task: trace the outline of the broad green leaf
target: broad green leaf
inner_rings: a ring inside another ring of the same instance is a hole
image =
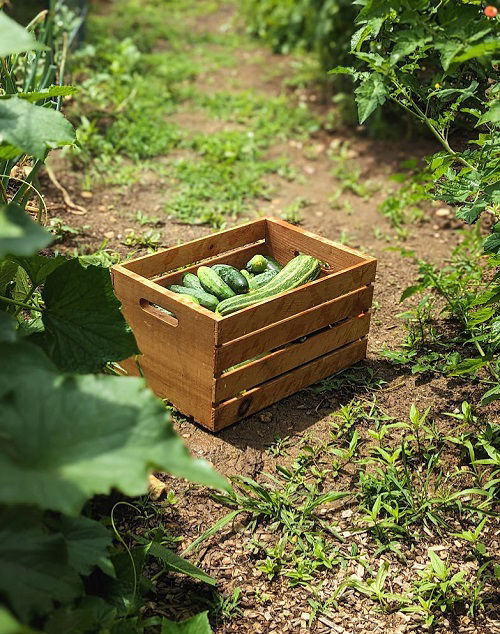
[[[0,143],[0,160],[4,161],[6,160],[10,160],[19,156],[23,154],[23,151],[19,148],[13,145],[5,143]]]
[[[0,207],[0,257],[10,254],[16,255],[29,256],[46,247],[52,242],[53,238],[50,234],[32,220],[25,211],[15,204],[11,203]]]
[[[447,71],[453,59],[463,48],[462,42],[454,39],[449,39],[441,42],[436,42],[434,45],[435,47],[440,53],[441,64],[443,68],[443,70]]]
[[[153,541],[147,547],[148,554],[160,559],[165,565],[168,570],[186,575],[204,582],[210,585],[216,585],[216,580],[199,568],[195,566],[172,551],[163,546],[163,545]]]
[[[498,99],[492,103],[487,111],[478,119],[477,126],[488,122],[495,123],[500,123],[500,100]]]
[[[19,623],[5,608],[0,606],[0,634],[41,634],[34,630]]]
[[[441,580],[446,579],[447,573],[447,569],[446,565],[442,559],[437,555],[435,551],[428,549],[428,554],[433,572]]]
[[[367,118],[371,115],[376,108],[384,103],[388,94],[387,90],[382,80],[376,75],[372,75],[364,80],[355,90],[355,95],[358,108],[358,113],[359,121],[361,124],[365,122]]]
[[[2,572],[0,576],[0,593],[6,597],[16,615],[24,621],[28,620],[34,613],[46,613],[51,609],[54,601],[69,601],[78,596],[83,589],[80,577],[69,565],[64,538],[60,535],[47,533],[44,529],[37,514],[17,508],[11,508],[0,513],[0,568]]]
[[[213,487],[227,488],[227,482],[205,461],[191,458],[181,440],[176,436],[162,402],[153,395],[142,379],[97,375],[60,375],[55,367],[38,347],[24,343],[0,344],[2,367],[0,380],[0,502],[15,504],[34,504],[42,508],[73,514],[78,513],[85,501],[96,494],[108,494],[114,487],[130,497],[147,493],[147,476],[154,471],[162,471]]]
[[[63,516],[55,528],[63,534],[66,541],[69,563],[76,571],[83,575],[88,575],[97,566],[107,573],[113,574],[113,569],[109,556],[108,549],[112,541],[111,532],[98,522],[82,516],[73,518]]]
[[[463,205],[456,213],[456,217],[464,221],[468,224],[474,224],[478,219],[485,209],[487,205],[487,201],[483,200],[479,201],[469,205]]]
[[[492,253],[498,253],[500,250],[500,223],[496,223],[493,228],[493,232],[487,237],[483,243],[483,248],[485,252]]]
[[[125,321],[120,309],[120,303],[114,295],[109,270],[99,266],[84,266],[76,258],[63,263],[47,276],[42,293],[46,308],[42,316],[46,331],[46,349],[49,355],[61,370],[76,372],[97,372],[106,362],[122,360],[139,352],[133,335]]]
[[[0,57],[4,57],[12,54],[16,54],[32,50],[42,50],[46,47],[36,41],[34,37],[24,28],[0,10]]]
[[[8,259],[22,267],[26,272],[32,284],[38,286],[44,282],[49,274],[68,260],[61,256],[51,257],[36,255],[28,257],[20,257],[13,256]]]
[[[421,28],[413,28],[397,32],[394,36],[395,45],[391,54],[391,62],[396,63],[413,52],[418,48],[422,47],[431,40],[431,36],[426,36],[424,30]]]
[[[43,90],[32,92],[23,92],[17,93],[17,97],[21,98],[33,103],[45,99],[56,97],[63,97],[78,93],[78,88],[74,86],[64,85],[61,86],[57,85],[53,85]]]
[[[177,623],[163,618],[161,634],[212,634],[212,630],[208,618],[208,612],[204,612],[196,615],[185,621]]]
[[[0,140],[21,149],[27,154],[43,160],[47,151],[59,146],[72,144],[75,138],[75,132],[69,121],[59,112],[49,107],[38,106],[18,97],[0,100]]]
[[[419,292],[423,290],[423,289],[422,285],[418,284],[417,285],[413,285],[406,288],[401,295],[400,299],[399,300],[400,303]]]
[[[461,63],[468,60],[479,57],[492,55],[498,50],[500,50],[500,40],[489,40],[468,48],[460,55],[455,55],[452,60],[453,63]]]
[[[115,621],[116,615],[116,608],[108,604],[105,600],[100,597],[94,596],[85,596],[76,608],[69,606],[65,606],[60,608],[51,614],[47,623],[44,628],[46,634],[94,634],[97,632],[107,632],[109,627],[111,627]]]
[[[16,324],[15,320],[11,316],[11,315],[0,310],[0,342],[4,342],[13,343],[16,339]]]
[[[484,406],[495,400],[500,399],[500,385],[495,385],[482,395],[479,405]]]

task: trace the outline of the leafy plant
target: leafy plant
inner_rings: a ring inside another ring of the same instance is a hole
[[[458,208],[457,216],[469,223],[475,223],[486,209],[495,217],[498,212],[498,182],[500,171],[498,99],[498,72],[495,61],[498,44],[498,19],[488,17],[473,0],[439,2],[428,0],[416,4],[408,0],[366,0],[356,19],[358,27],[351,40],[351,52],[357,65],[337,67],[331,72],[350,74],[357,84],[355,91],[360,123],[364,123],[374,111],[387,101],[395,103],[426,127],[443,148],[429,160],[430,176],[436,183],[434,196]],[[452,133],[460,128],[469,130],[471,148],[463,149],[451,140]],[[497,223],[483,245],[487,252],[497,252],[500,248]],[[474,130],[479,137],[471,139]]]
[[[114,534],[101,523],[102,517],[86,505],[95,496],[117,490],[132,497],[147,492],[147,477],[155,468],[214,487],[226,487],[225,481],[206,462],[192,459],[175,433],[162,403],[149,390],[142,379],[89,374],[139,351],[134,338],[126,325],[114,294],[103,254],[70,259],[37,255],[37,251],[50,245],[54,238],[25,212],[29,186],[14,188],[2,189],[3,202],[0,206],[0,355],[0,434],[3,439],[0,449],[0,505],[2,625],[13,631],[30,631],[29,626],[41,627],[49,634],[57,634],[77,628],[79,632],[144,632],[152,626],[173,629],[162,618],[145,619],[140,613],[144,560],[149,555],[161,562],[162,571],[181,572],[210,585],[216,581],[166,547],[154,538],[144,543],[128,545],[116,529],[113,509],[110,519]],[[0,32],[4,112],[15,115],[16,127],[1,131],[3,157],[8,161],[32,160],[32,180],[50,148],[74,140],[72,126],[50,105],[36,104],[66,91],[34,92],[32,83],[19,97],[19,83],[40,70],[40,43],[0,12]],[[211,631],[205,614],[178,626],[184,632]],[[49,12],[43,42],[52,42],[53,13]],[[20,73],[19,54],[26,54],[26,77]]]
[[[387,351],[383,353],[394,362],[410,365],[413,373],[433,371],[443,372],[455,376],[466,376],[480,379],[488,388],[482,396],[481,404],[486,404],[500,397],[500,371],[498,355],[500,348],[500,335],[498,315],[500,300],[497,275],[493,270],[498,264],[498,257],[481,257],[480,238],[476,230],[463,233],[463,242],[452,251],[448,266],[440,268],[418,258],[411,252],[405,254],[413,259],[420,269],[417,283],[405,289],[401,297],[401,302],[417,294],[422,294],[420,301],[414,308],[401,314],[405,318],[408,332],[402,351]]]

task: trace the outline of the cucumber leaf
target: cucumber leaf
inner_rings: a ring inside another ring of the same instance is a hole
[[[53,237],[39,225],[34,222],[22,208],[13,203],[6,205],[0,206],[0,257],[9,254],[28,256],[47,246],[53,241]]]
[[[0,375],[0,474],[0,503],[15,504],[33,504],[43,508],[76,515],[88,499],[96,494],[108,494],[114,487],[130,497],[147,493],[147,476],[154,471],[162,471],[210,486],[227,489],[227,482],[206,461],[193,459],[175,433],[163,404],[147,388],[143,379],[98,375],[61,375],[40,348],[26,342],[0,344],[2,371]]]

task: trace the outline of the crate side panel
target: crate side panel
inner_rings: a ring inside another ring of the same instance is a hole
[[[285,319],[370,284],[374,280],[376,268],[376,260],[356,265],[347,270],[331,274],[304,285],[271,298],[260,304],[246,308],[224,317],[218,322],[217,345],[221,345]]]
[[[309,337],[303,342],[294,343],[223,375],[215,380],[214,391],[214,402],[218,403],[237,395],[244,389],[248,389],[280,375],[363,337],[369,332],[370,314],[366,313],[337,325],[323,330]]]
[[[124,274],[114,271],[113,278],[116,295],[122,303],[122,311],[136,338],[141,353],[140,364],[145,376],[156,393],[170,400],[178,407],[201,421],[209,417],[212,399],[214,360],[215,321],[211,316],[179,302],[165,294],[160,287],[158,292],[154,284],[145,280],[133,279],[134,274]],[[176,327],[170,324],[161,315],[150,312],[141,306],[141,299],[154,303],[174,313],[178,321]]]
[[[362,339],[350,344],[345,347],[326,355],[271,381],[265,384],[252,389],[242,395],[220,404],[214,411],[214,429],[217,431],[278,401],[316,382],[364,359],[366,355],[367,339]]]
[[[268,219],[266,227],[266,239],[273,254],[278,260],[287,262],[300,252],[313,256],[329,264],[334,272],[342,270],[363,262],[372,260],[371,256],[366,255],[295,226],[277,219]]]
[[[350,317],[354,317],[369,310],[372,304],[373,286],[370,285],[349,293],[338,298],[324,303],[265,328],[254,332],[216,348],[215,357],[215,373],[218,377],[225,369],[320,329],[324,327]]]
[[[178,246],[174,246],[162,251],[126,262],[122,266],[128,270],[147,278],[167,272],[219,254],[238,247],[244,246],[265,238],[265,232],[266,224],[264,218],[246,224],[197,239]]]

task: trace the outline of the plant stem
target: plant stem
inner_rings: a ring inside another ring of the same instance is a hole
[[[6,303],[10,304],[33,311],[44,312],[41,308],[22,302],[15,300],[2,296],[0,296],[0,301],[6,302]]]
[[[30,305],[28,303],[31,298],[37,287],[33,284],[30,288],[23,301],[24,305],[26,306]],[[20,313],[22,311],[23,307],[22,305],[19,305],[14,314],[14,317],[17,317]],[[36,309],[36,307],[32,309]]]

